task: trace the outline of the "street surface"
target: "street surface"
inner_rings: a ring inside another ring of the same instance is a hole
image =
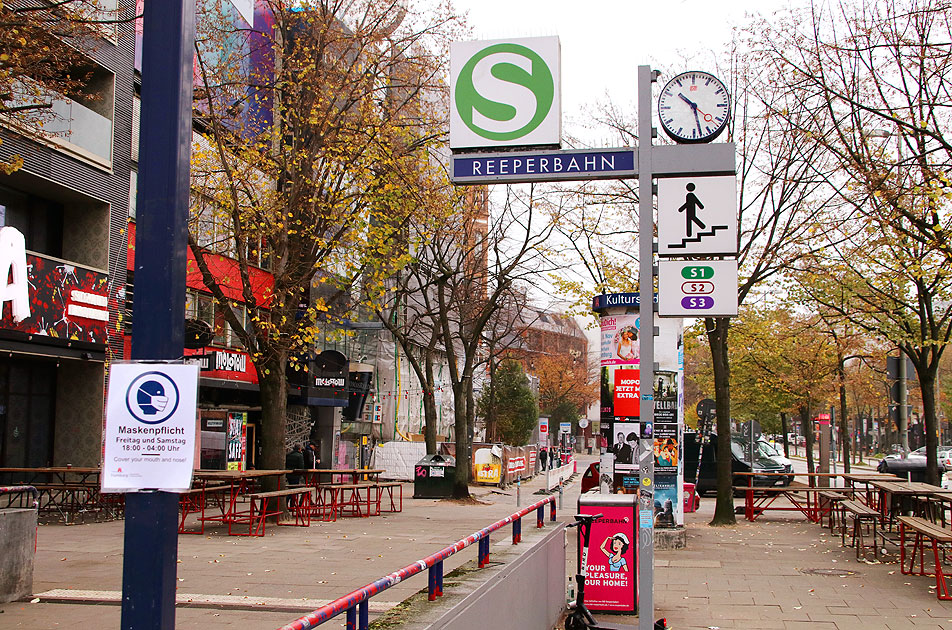
[[[768,514],[753,524],[739,520],[735,528],[708,527],[715,499],[702,498],[700,512],[686,515],[688,549],[656,552],[656,616],[666,616],[671,628],[856,630],[926,628],[952,629],[952,602],[936,601],[933,578],[900,575],[897,565],[857,563],[852,549],[840,549],[838,536],[791,513]],[[265,538],[233,538],[220,534],[179,537],[179,591],[182,601],[177,612],[177,629],[188,630],[218,626],[264,630],[277,628],[316,607],[440,549],[516,510],[516,489],[474,488],[481,504],[412,499],[412,486],[405,486],[405,512],[364,519],[349,518],[304,528],[269,528]],[[122,522],[69,526],[41,526],[39,533],[34,591],[39,601],[0,604],[0,628],[119,628],[120,611]],[[400,584],[371,600],[371,617],[427,586],[422,574]],[[560,520],[569,521],[575,509],[579,487],[578,478],[565,490]],[[540,477],[522,486],[522,506],[539,498]],[[476,558],[475,546],[446,560],[446,571]],[[509,545],[510,528],[504,528],[493,537],[493,546]],[[575,571],[575,543],[571,541],[567,550],[567,574]],[[635,617],[611,616],[611,621],[636,624]],[[321,627],[343,628],[343,615]],[[68,596],[78,601],[57,603],[68,598],[53,589],[70,589]],[[582,456],[578,470],[596,457]],[[535,527],[526,526],[524,536],[531,536]]]

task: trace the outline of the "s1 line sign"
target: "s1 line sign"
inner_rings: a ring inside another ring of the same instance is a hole
[[[451,44],[451,112],[450,141],[451,149],[482,148],[513,146],[559,146],[561,133],[560,70],[560,45],[558,37],[517,38],[516,39],[455,42]]]

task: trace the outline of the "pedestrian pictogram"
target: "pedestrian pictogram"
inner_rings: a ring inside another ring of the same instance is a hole
[[[658,222],[659,256],[687,256],[717,254],[722,255],[735,254],[737,250],[736,205],[736,184],[733,176],[660,179],[658,187]]]

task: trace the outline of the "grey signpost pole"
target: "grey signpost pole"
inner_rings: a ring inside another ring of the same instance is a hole
[[[640,304],[639,308],[640,328],[640,420],[642,427],[653,426],[654,404],[653,398],[654,366],[654,232],[652,170],[651,154],[654,132],[652,122],[652,84],[657,76],[648,66],[638,66],[638,154],[639,210],[639,282]],[[652,630],[654,613],[653,598],[653,568],[654,546],[653,530],[654,510],[654,456],[653,431],[651,436],[642,435],[639,448],[640,488],[637,520],[639,529],[639,622],[639,630]]]

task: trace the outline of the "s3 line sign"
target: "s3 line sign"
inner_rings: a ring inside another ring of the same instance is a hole
[[[560,80],[560,44],[557,36],[504,40],[454,42],[451,46],[451,120],[450,139],[451,149],[479,148],[513,146],[556,146],[560,144],[561,123]]]

